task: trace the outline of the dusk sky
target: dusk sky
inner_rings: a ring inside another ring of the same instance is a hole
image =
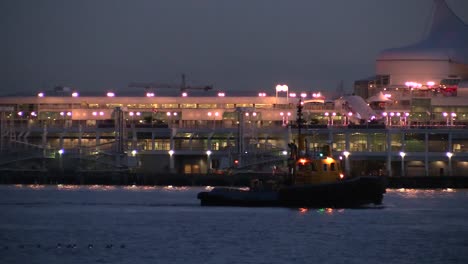
[[[374,74],[376,55],[382,50],[414,43],[423,37],[430,24],[430,18],[433,0],[297,0],[293,1],[213,0],[162,1],[150,0],[121,1],[117,0],[87,0],[75,1],[53,0],[2,0],[0,4],[0,31],[2,38],[0,45],[0,75],[1,95],[52,89],[59,85],[72,87],[82,91],[94,91],[112,89],[125,89],[130,81],[146,82],[179,83],[181,73],[185,73],[190,84],[213,84],[216,89],[226,91],[245,90],[273,92],[276,83],[287,83],[293,90],[302,91],[336,89],[340,80],[344,80],[345,90],[351,91],[353,80],[367,77]],[[464,21],[468,21],[468,0],[447,0],[449,5]]]

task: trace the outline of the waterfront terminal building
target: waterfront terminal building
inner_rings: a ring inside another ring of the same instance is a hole
[[[269,171],[284,168],[288,157],[287,143],[296,142],[299,131],[305,136],[308,150],[314,151],[325,145],[332,145],[333,155],[341,159],[348,175],[370,174],[396,176],[468,176],[468,52],[468,27],[448,7],[444,1],[435,1],[433,24],[427,38],[412,46],[383,51],[377,59],[376,77],[355,81],[355,93],[326,99],[321,91],[313,89],[302,91],[281,84],[269,90],[240,94],[203,89],[196,90],[184,85],[171,96],[161,96],[156,85],[148,85],[137,95],[127,95],[123,92],[102,91],[100,95],[86,95],[69,88],[62,88],[49,91],[40,91],[30,96],[0,96],[0,171],[58,171],[81,172],[129,170],[149,174],[219,174],[237,171]],[[304,123],[299,129],[297,122],[297,103],[303,102],[302,112]]]

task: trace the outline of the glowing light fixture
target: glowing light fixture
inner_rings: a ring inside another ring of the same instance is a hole
[[[278,84],[277,86],[276,84],[276,92],[287,92],[288,90],[288,86],[286,85],[282,85]]]

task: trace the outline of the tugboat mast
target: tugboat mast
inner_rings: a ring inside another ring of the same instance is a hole
[[[299,98],[299,100],[297,106],[297,117],[296,121],[298,128],[298,152],[300,153],[305,150],[304,145],[304,139],[303,141],[301,130],[303,122],[304,122],[302,110],[303,109],[303,105],[302,98]]]

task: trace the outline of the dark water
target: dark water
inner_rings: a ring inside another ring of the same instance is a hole
[[[204,188],[134,187],[123,188],[117,187],[49,186],[45,187],[25,186],[0,186],[0,263],[468,263],[468,190],[389,190],[385,196],[383,208],[334,210],[330,209],[308,210],[277,208],[252,208],[200,207],[195,195]]]

